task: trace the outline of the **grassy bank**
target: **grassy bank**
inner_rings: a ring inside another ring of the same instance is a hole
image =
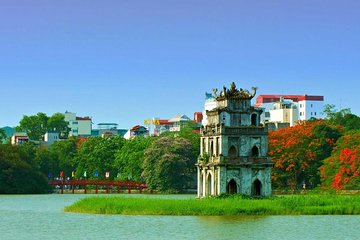
[[[360,214],[360,195],[292,195],[290,196],[278,196],[267,199],[246,199],[239,197],[220,199],[216,198],[202,199],[169,199],[151,198],[115,197],[93,197],[85,198],[64,209],[67,212],[92,213],[99,214],[115,214],[138,215],[186,215],[193,216],[240,215],[355,215]]]

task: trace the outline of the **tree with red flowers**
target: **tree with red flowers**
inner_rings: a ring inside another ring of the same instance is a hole
[[[275,188],[289,189],[294,190],[298,189],[304,184],[308,187],[315,187],[320,183],[319,168],[322,164],[322,160],[329,156],[336,140],[340,137],[341,134],[339,128],[327,124],[327,122],[322,120],[316,120],[314,121],[304,121],[295,126],[274,131],[269,133],[269,155],[272,159],[274,165],[272,177],[273,184]]]
[[[356,132],[350,132],[342,137],[338,140],[333,152],[331,156],[324,161],[324,165],[320,168],[322,187],[329,189],[343,190],[344,189],[360,189],[360,179],[359,175],[360,171],[360,132],[358,131]]]

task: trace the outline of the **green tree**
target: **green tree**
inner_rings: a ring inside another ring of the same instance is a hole
[[[68,123],[64,119],[64,115],[60,113],[56,113],[49,117],[44,113],[39,112],[35,115],[29,116],[25,115],[20,121],[18,127],[16,127],[16,131],[22,131],[26,132],[31,140],[41,141],[46,132],[51,131],[58,131],[61,136],[66,137],[69,131]]]
[[[16,131],[22,131],[26,132],[31,140],[42,140],[43,135],[45,134],[47,130],[47,126],[48,118],[45,113],[38,112],[37,115],[28,116],[26,115],[20,120],[20,124],[17,128],[16,126]]]
[[[164,136],[154,141],[149,148],[145,151],[144,168],[144,176],[149,189],[152,190],[157,190],[161,192],[178,192],[183,190],[187,185],[191,177],[191,171],[194,167],[196,158],[193,153],[193,147],[191,142],[186,139],[178,137],[174,138],[172,137]]]
[[[196,125],[194,122],[190,121],[188,121],[181,129],[179,132],[167,132],[163,134],[163,136],[178,137],[184,138],[190,141],[191,142],[194,156],[199,156],[200,152],[200,135],[197,131],[196,133]],[[195,170],[195,165],[194,168]]]
[[[34,160],[34,156],[35,154],[34,150],[30,145],[26,146],[14,146],[6,144],[7,145],[0,145],[0,194],[26,194],[47,193],[51,192],[51,187],[48,185],[46,177],[39,171],[39,167]]]
[[[46,130],[51,131],[55,131],[59,133],[61,137],[67,137],[70,130],[70,129],[67,122],[66,123],[64,114],[60,113],[54,113],[48,120],[48,124],[47,122],[48,129]]]
[[[5,132],[1,127],[0,130],[0,144],[4,143],[2,142],[4,141],[8,138],[7,137]]]
[[[73,137],[71,138],[53,143],[49,150],[45,149],[39,149],[36,154],[36,160],[37,160],[41,170],[47,176],[50,172],[54,177],[59,175],[60,171],[64,171],[65,176],[71,176],[72,171],[76,170],[77,164],[75,159],[77,152],[77,139]]]
[[[350,109],[348,108],[337,110],[334,104],[328,104],[324,106],[324,113],[326,114],[326,118],[331,124],[336,125],[340,125],[344,127],[345,132],[360,129],[360,117],[354,114],[352,114]]]
[[[117,171],[120,175],[120,179],[125,179],[131,178],[132,180],[139,181],[143,180],[142,177],[143,168],[144,160],[144,152],[150,145],[153,142],[154,138],[137,137],[137,138],[125,142],[122,148],[116,152],[115,157],[115,167]]]
[[[105,179],[105,171],[110,171],[110,180],[117,176],[117,170],[114,165],[116,152],[121,149],[124,144],[124,139],[118,136],[110,138],[91,137],[81,144],[80,148],[76,156],[75,160],[78,164],[76,171],[76,177],[81,178],[86,170],[87,178],[94,178],[94,173],[98,172],[100,179]]]

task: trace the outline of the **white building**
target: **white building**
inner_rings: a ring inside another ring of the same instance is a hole
[[[293,126],[297,124],[299,113],[297,105],[291,100],[285,100],[281,97],[279,102],[273,104],[273,109],[270,109],[270,122],[275,123],[289,123],[290,126]]]
[[[65,115],[65,122],[66,120],[69,124],[70,129],[69,136],[91,136],[92,128],[92,119],[89,117],[77,117],[75,113],[68,112],[66,111],[64,115]]]
[[[210,111],[216,108],[217,106],[216,100],[215,100],[214,96],[210,93],[205,93],[206,96],[205,101],[203,113],[202,125],[205,126],[208,124],[208,119],[206,113],[206,111]]]
[[[259,95],[256,100],[255,106],[263,108],[264,112],[261,117],[261,122],[265,123],[269,122],[280,123],[290,123],[290,127],[291,126],[295,125],[297,121],[302,120],[308,120],[312,118],[323,118],[324,96],[297,95]]]
[[[45,141],[47,145],[50,146],[55,142],[58,141],[60,141],[60,137],[58,132],[47,132],[46,134],[45,132],[44,139],[44,143]]]

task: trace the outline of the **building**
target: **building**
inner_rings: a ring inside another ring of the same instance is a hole
[[[282,96],[279,101],[273,104],[273,109],[270,109],[270,122],[273,123],[288,123],[288,126],[292,126],[296,125],[299,119],[299,111],[297,106],[293,101],[285,100],[284,100]]]
[[[173,123],[168,120],[165,119],[153,118],[152,122],[153,128],[153,134],[154,136],[158,136],[163,133],[168,132],[169,132],[171,127],[173,127]]]
[[[93,129],[91,133],[91,136],[98,137],[96,136],[106,137],[115,136],[119,136],[124,137],[127,131],[126,129],[118,129],[118,124],[114,123],[100,123],[97,125],[97,129]]]
[[[172,132],[177,132],[181,130],[181,128],[185,126],[187,122],[191,121],[191,119],[184,114],[182,115],[177,115],[173,118],[170,119],[169,122],[172,123],[172,127],[170,127],[169,131]]]
[[[271,188],[271,169],[273,165],[268,157],[268,139],[267,128],[260,124],[260,117],[262,109],[251,107],[251,99],[256,95],[256,88],[253,88],[253,93],[242,89],[238,90],[233,82],[229,90],[225,88],[218,95],[216,88],[212,96],[215,103],[211,110],[206,110],[206,120],[207,124],[201,127],[200,156],[197,163],[198,179],[198,197],[203,197],[211,195],[218,195],[224,193],[232,194],[237,193],[256,196],[270,196],[272,191]],[[209,106],[205,104],[205,109]]]
[[[91,136],[92,132],[92,119],[89,117],[79,117],[74,113],[73,113],[66,111],[64,115],[65,117],[65,121],[69,123],[70,130],[69,135],[70,136],[82,136],[87,137]]]
[[[58,132],[52,131],[48,131],[50,132],[46,132],[44,136],[44,142],[49,146],[50,146],[55,142],[60,141],[60,136]]]
[[[148,129],[143,126],[137,125],[128,130],[124,136],[124,138],[128,140],[133,139],[137,137],[145,137],[149,136],[149,132]]]
[[[19,132],[15,132],[11,138],[11,144],[14,145],[19,145],[24,143],[29,142],[29,138],[27,134],[28,133]]]
[[[264,112],[261,117],[261,122],[265,123],[272,122],[289,123],[292,127],[298,120],[308,120],[312,118],[323,118],[324,98],[323,96],[301,95],[259,95],[256,99],[255,107],[263,108]],[[272,113],[275,116],[271,116]]]

